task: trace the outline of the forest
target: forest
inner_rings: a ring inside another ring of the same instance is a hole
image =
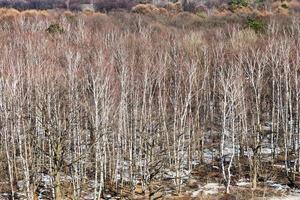
[[[64,199],[81,200],[116,199],[170,199],[187,200],[192,199],[227,200],[269,199],[294,194],[300,189],[300,20],[299,12],[300,2],[294,0],[276,2],[262,1],[255,7],[237,0],[222,6],[203,4],[199,7],[185,7],[182,3],[169,3],[164,6],[152,4],[137,4],[128,10],[118,8],[109,12],[55,10],[19,10],[12,8],[0,8],[0,200],[60,200]]]

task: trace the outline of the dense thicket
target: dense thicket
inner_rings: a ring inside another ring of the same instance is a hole
[[[282,170],[291,181],[295,183],[294,171],[300,171],[299,90],[300,78],[300,29],[299,18],[286,17],[283,21],[270,19],[264,31],[258,32],[240,23],[203,28],[199,27],[187,29],[164,25],[145,16],[122,13],[115,13],[110,16],[97,15],[88,17],[60,16],[56,18],[22,16],[13,19],[1,21],[0,26],[0,166],[1,192],[10,192],[14,197],[21,191],[27,199],[33,199],[36,194],[58,199],[68,196],[78,199],[88,198],[95,199],[110,191],[112,195],[132,195],[139,188],[150,195],[160,191],[181,191],[192,170],[199,165],[216,166],[228,193],[233,179],[249,178],[254,189],[259,182],[258,177],[271,178],[275,164],[282,164]]]

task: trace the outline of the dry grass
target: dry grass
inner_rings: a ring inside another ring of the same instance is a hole
[[[202,14],[198,13],[196,15],[188,12],[183,12],[180,3],[167,3],[164,8],[149,4],[139,4],[132,8],[131,12],[150,16],[160,20],[159,21],[165,24],[171,24],[177,27],[190,27],[198,24],[202,22]],[[79,14],[68,11],[64,11],[59,14],[57,12],[51,11],[26,10],[22,12],[14,9],[13,9],[0,8],[0,18],[5,20],[10,21],[14,20],[19,17],[32,18],[40,18],[44,19],[49,18],[57,18],[62,15],[68,18],[80,17],[93,19],[98,18],[108,19],[107,18],[110,14],[106,15],[101,13],[88,11],[84,12],[80,12]],[[205,18],[216,17],[224,18],[223,21],[228,17],[237,16],[249,16],[253,15],[261,17],[270,17],[273,13],[265,10],[259,10],[253,9],[249,7],[240,7],[236,8],[233,13],[228,7],[221,7],[219,8],[210,10]],[[292,11],[300,10],[300,2],[295,0],[284,3],[288,5],[289,9],[283,8],[281,3],[275,2],[273,4],[274,14],[281,15],[290,16]]]
[[[14,9],[12,9],[0,8],[0,15],[19,15],[20,13],[18,10]]]
[[[76,14],[70,11],[64,11],[63,14],[64,16],[69,18],[73,18],[77,15]]]
[[[142,14],[146,15],[155,16],[165,16],[169,15],[169,11],[165,8],[161,7],[158,7],[154,5],[150,4],[139,4],[134,7],[133,7],[131,11],[134,13]]]
[[[132,12],[142,14],[158,14],[159,12],[159,8],[154,5],[150,4],[139,4],[137,5],[132,8]]]
[[[292,8],[297,9],[297,4],[300,2],[294,1],[295,2],[285,1],[277,1],[272,4],[272,8],[276,14],[281,15],[289,16],[290,14],[291,9],[289,8],[294,7]]]
[[[282,7],[278,7],[275,11],[276,14],[280,15],[289,16],[290,14],[290,13],[289,9],[284,8]]]
[[[168,33],[169,29],[168,31],[168,27],[166,27],[166,26],[162,24],[157,22],[152,22],[154,23],[151,23],[150,22],[149,27],[151,31],[151,33],[160,34],[164,35]]]
[[[79,17],[79,19],[83,19],[85,22],[85,23],[89,24],[89,28],[90,27],[94,30],[92,31],[97,31],[101,30],[108,25],[110,24],[108,23],[112,23],[110,17],[103,13],[98,12],[95,12],[91,13],[83,13],[79,14],[76,18],[73,18],[73,21],[76,21]]]
[[[183,11],[182,8],[181,4],[179,3],[181,2],[176,2],[178,3],[168,3],[165,7],[168,11],[174,13],[178,13]]]
[[[269,17],[274,14],[270,11],[264,10],[254,10],[253,14],[259,17]]]
[[[188,12],[180,12],[180,13],[172,17],[172,23],[177,27],[190,27],[195,26],[204,20],[200,17],[192,13]]]
[[[224,17],[232,15],[232,12],[228,10],[222,10],[214,9],[212,10],[211,11],[211,16],[222,17]]]
[[[250,47],[254,44],[255,44],[258,38],[254,30],[250,29],[245,29],[241,30],[235,30],[232,32],[232,36],[230,41],[233,49],[237,51],[242,51],[240,50],[246,49]]]
[[[24,17],[29,18],[35,18],[37,17],[46,18],[50,17],[50,13],[49,15],[48,11],[42,10],[43,11],[35,10],[26,10],[22,12],[21,11],[21,15]]]
[[[183,48],[187,51],[191,52],[196,48],[201,48],[207,44],[207,40],[206,42],[204,35],[202,31],[191,31],[191,33],[183,37]]]
[[[197,197],[191,197],[191,194],[187,194],[183,193],[177,196],[166,197],[163,199],[172,200],[170,199],[183,200],[250,200],[248,199],[258,200],[269,197],[275,196],[279,196],[281,195],[279,191],[269,188],[260,187],[255,190],[253,190],[249,188],[243,188],[233,187],[231,193],[232,194],[225,194],[221,192],[217,194],[211,195],[205,195],[200,193]]]
[[[254,12],[252,8],[248,7],[240,7],[236,9],[235,12],[236,14],[243,15],[249,15],[253,13]]]
[[[26,10],[22,12],[21,11],[22,16],[27,17],[37,17],[39,15],[39,11],[35,10]]]
[[[8,20],[11,19],[16,19],[20,17],[31,18],[43,18],[41,19],[49,18],[53,15],[48,12],[49,11],[43,10],[31,10],[19,11],[15,9],[0,8],[0,16],[3,20],[4,18]],[[57,14],[56,12],[55,14]]]
[[[0,11],[0,19],[3,20],[11,21],[14,20],[20,16],[20,12],[18,10],[12,9],[7,9],[1,8]]]

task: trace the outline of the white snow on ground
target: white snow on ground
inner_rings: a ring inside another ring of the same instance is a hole
[[[271,187],[277,190],[288,190],[291,188],[289,186],[280,184],[273,181],[267,181],[266,184]]]
[[[294,195],[293,194],[283,197],[273,197],[268,200],[300,200],[300,195]]]
[[[263,154],[267,154],[268,155],[272,154],[272,149],[268,147],[262,147],[261,150],[262,155]]]
[[[218,183],[207,183],[207,184],[203,186],[199,186],[199,190],[197,190],[192,193],[192,197],[196,197],[200,194],[202,193],[204,195],[210,195],[219,193],[219,190],[224,189],[224,186]]]
[[[204,157],[204,161],[207,163],[211,163],[213,159],[214,153],[214,152],[209,149],[204,149],[203,152]]]
[[[198,190],[197,190],[192,193],[191,197],[195,198],[199,196],[201,194],[202,190],[202,189]]]
[[[246,187],[250,185],[251,185],[250,181],[246,179],[240,179],[236,184],[237,186],[242,187]]]
[[[170,179],[174,179],[174,181],[177,176],[176,172],[171,170],[164,170],[164,175],[163,173],[164,178]],[[182,179],[183,180],[188,180],[189,176],[191,172],[190,170],[185,170],[185,169],[183,170],[179,170],[179,172],[178,177]]]
[[[283,169],[285,169],[285,165],[283,164],[274,164],[273,167]]]
[[[195,191],[193,191],[191,197],[195,198],[200,196],[201,195],[211,195],[218,194],[220,191],[225,189],[224,186],[218,183],[209,183],[203,186],[199,185],[199,189]],[[266,199],[268,200],[300,200],[300,190],[292,190],[291,193],[281,197],[272,197]],[[267,181],[266,183],[268,186],[280,191],[284,192],[282,193],[287,193],[290,188],[286,185],[279,184],[275,182],[271,181]],[[250,181],[246,179],[241,179],[237,182],[237,186],[240,187],[247,187],[252,184],[250,182]]]
[[[300,192],[299,190],[297,191],[291,192],[291,194],[281,197],[272,197],[267,200],[300,200]]]
[[[205,195],[212,194],[217,194],[219,191],[219,189],[223,189],[224,187],[224,186],[217,183],[210,183],[206,184],[206,185],[201,188],[203,188],[203,192]]]
[[[8,193],[0,193],[0,200],[5,199],[3,200],[10,199],[10,196],[12,196]]]
[[[94,193],[90,193],[88,194],[82,198],[85,200],[93,200],[94,198]]]

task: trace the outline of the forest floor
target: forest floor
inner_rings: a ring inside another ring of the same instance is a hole
[[[299,200],[300,198],[300,193],[292,192],[292,193],[286,196],[282,197],[273,197],[268,200]]]

